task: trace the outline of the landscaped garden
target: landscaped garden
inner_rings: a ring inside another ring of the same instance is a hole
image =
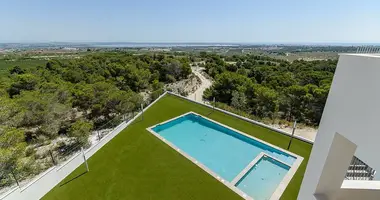
[[[242,199],[238,195],[167,145],[148,132],[146,128],[190,111],[195,112],[226,125],[282,148],[286,149],[289,142],[289,136],[281,134],[209,108],[171,95],[167,95],[144,112],[143,119],[138,118],[129,126],[102,148],[88,160],[90,171],[86,173],[86,169],[83,165],[79,167],[46,195],[42,199],[89,199],[93,200],[100,199],[203,199]],[[312,145],[299,140],[294,139],[290,151],[303,157],[304,160],[283,194],[281,199],[296,199],[307,164]]]

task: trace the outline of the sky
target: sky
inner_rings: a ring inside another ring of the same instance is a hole
[[[227,0],[132,0],[32,0],[0,0],[0,42],[147,42],[207,42],[230,43],[380,43],[380,0],[374,0]]]

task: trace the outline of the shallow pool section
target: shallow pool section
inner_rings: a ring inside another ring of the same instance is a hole
[[[276,189],[287,173],[289,171],[290,167],[278,161],[267,156],[263,156],[240,180],[235,186],[254,199],[261,200],[269,200]]]
[[[203,164],[226,180],[231,181],[256,157],[262,152],[264,152],[285,162],[291,164],[294,162],[295,158],[287,154],[265,144],[242,135],[232,130],[215,123],[195,114],[191,113],[166,123],[159,125],[153,128],[154,131]]]
[[[241,132],[195,113],[191,112],[149,128],[149,131],[183,155],[246,199],[256,199],[254,200],[267,199],[274,192],[285,176],[293,164],[299,165],[300,163],[297,155],[288,152]]]

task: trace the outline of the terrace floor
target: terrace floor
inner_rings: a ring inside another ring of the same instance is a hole
[[[286,149],[289,141],[289,137],[262,127],[255,125],[209,108],[171,95],[167,95],[149,108],[144,114],[144,120],[138,119],[129,126],[91,157],[88,161],[90,170],[87,174],[83,165],[79,167],[41,199],[47,200],[70,199],[89,199],[93,200],[104,199],[163,199],[167,200],[174,199],[224,199],[228,200],[241,199],[241,197],[180,154],[148,132],[146,128],[190,111],[195,112],[280,147]],[[294,139],[290,151],[303,157],[304,160],[283,194],[281,199],[287,199],[292,200],[297,198],[298,193],[310,154],[313,145]]]

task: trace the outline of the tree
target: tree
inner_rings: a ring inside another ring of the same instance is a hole
[[[252,85],[253,85],[252,81],[248,78],[242,75],[237,74],[237,73],[226,72],[217,76],[214,83],[211,88],[212,92],[211,96],[216,97],[217,100],[224,103],[231,104],[232,94],[234,91],[238,91],[242,93],[246,93],[250,89],[252,89]]]
[[[86,145],[88,142],[88,137],[93,127],[93,123],[90,122],[82,119],[80,119],[78,120],[72,124],[68,131],[68,136],[73,137],[75,137],[78,144],[79,143],[81,145]]]
[[[8,90],[9,95],[12,97],[15,95],[19,95],[23,90],[34,90],[36,87],[38,83],[38,77],[32,74],[20,74],[15,77],[13,82]]]
[[[245,110],[247,102],[247,100],[245,94],[238,91],[233,91],[232,96],[231,102],[231,106],[232,106],[240,110]]]
[[[128,85],[130,86],[132,90],[138,92],[142,90],[142,89],[146,89],[149,85],[149,82],[151,74],[149,70],[145,69],[141,69],[137,70],[136,69],[129,74],[128,74],[126,78],[132,82],[128,82],[127,80]]]
[[[308,106],[308,104],[311,100],[312,99],[312,95],[308,93],[308,89],[307,88],[303,86],[294,85],[285,89],[285,95],[282,102],[280,109],[284,111],[285,117],[288,121],[292,121],[296,120],[302,122],[306,121],[305,120],[305,112]]]
[[[238,68],[239,67],[235,64],[229,64],[227,65],[226,66],[226,70],[227,70],[231,72],[236,72]]]
[[[253,108],[254,108],[254,113],[256,116],[263,117],[268,117],[273,118],[276,114],[277,113],[279,108],[279,104],[278,95],[276,91],[272,89],[258,85],[256,85],[255,90],[255,96]]]
[[[71,91],[73,95],[73,106],[76,107],[77,107],[83,111],[86,112],[90,109],[94,102],[95,101],[95,97],[94,90],[91,84],[90,84],[78,83],[80,84],[75,84],[75,85],[71,90]]]
[[[113,115],[118,114],[124,114],[133,110],[142,102],[142,97],[139,95],[131,91],[124,91],[120,90],[112,84],[104,82],[100,82],[92,85],[93,89],[93,93],[94,95],[92,104],[90,106],[91,113],[90,114],[90,118],[95,119],[101,117],[105,120],[109,120]]]
[[[21,119],[20,118],[18,114],[20,112],[21,108],[15,101],[15,100],[4,96],[0,96],[0,103],[1,101],[0,108],[0,124],[5,125],[11,126],[15,126],[19,125]]]
[[[17,115],[20,120],[18,126],[32,128],[33,132],[29,133],[28,139],[41,138],[45,139],[45,137],[49,138],[53,138],[57,136],[61,126],[61,123],[67,120],[71,120],[71,104],[63,104],[59,102],[56,94],[46,93],[42,93],[39,91],[26,91],[19,94],[15,100],[21,109]],[[33,136],[30,136],[31,133]]]
[[[0,172],[8,172],[8,173],[14,170],[15,170],[18,159],[22,158],[26,147],[26,143],[24,141],[24,133],[22,130],[12,127],[4,126],[0,126]]]
[[[11,69],[9,71],[10,74],[24,74],[25,72],[26,71],[19,66],[16,66]]]

